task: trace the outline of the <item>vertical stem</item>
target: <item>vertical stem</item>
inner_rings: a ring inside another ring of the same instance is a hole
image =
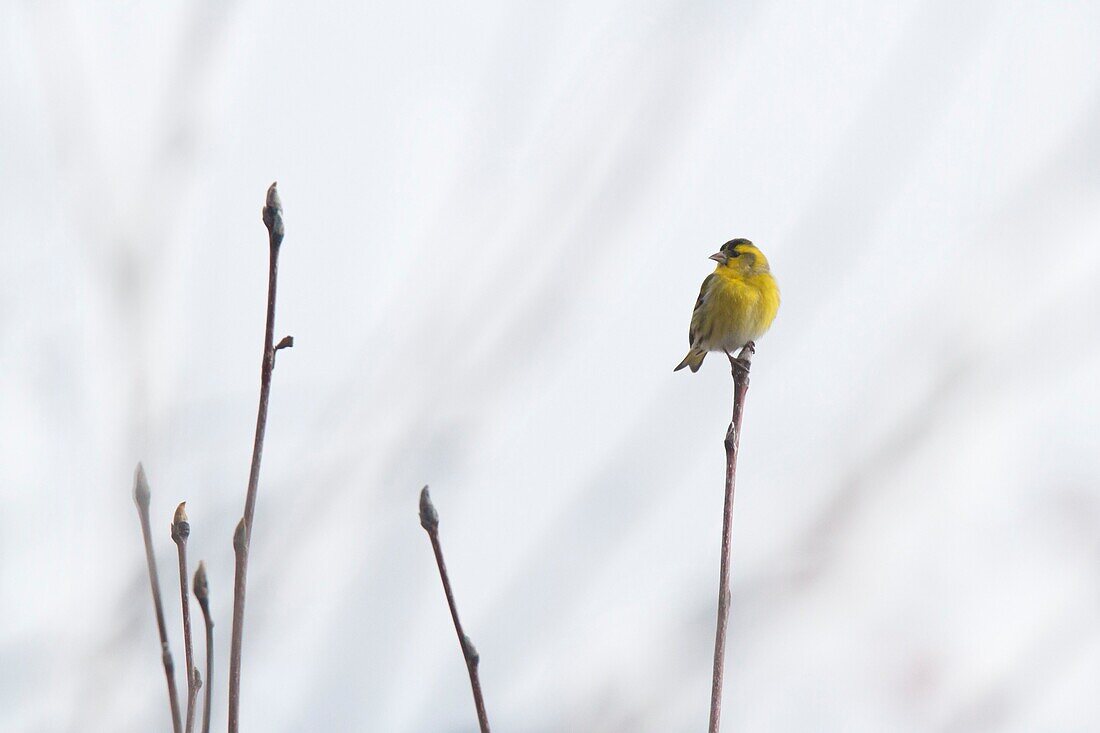
[[[751,346],[747,344],[736,358],[730,357],[731,368],[734,385],[732,418],[724,442],[726,457],[725,490],[717,621],[713,665],[709,733],[719,733],[726,641],[730,600],[730,557],[736,469],[744,401],[749,384],[749,374]]]
[[[138,510],[143,537],[148,570],[162,652],[162,661],[165,672],[174,733],[182,733],[178,695],[174,675],[174,664],[169,646],[159,585],[159,580],[152,543],[149,509],[151,494],[142,464],[140,462],[135,469],[134,497]]]
[[[420,498],[420,519],[423,527],[429,535],[448,605],[467,667],[474,699],[477,716],[481,733],[490,733],[489,723],[483,697],[478,671],[479,655],[470,638],[464,633],[459,617],[456,603],[442,552],[438,531],[439,517],[431,501],[427,485],[422,490]]]
[[[259,473],[263,450],[272,375],[276,350],[294,345],[290,337],[285,338],[276,346],[274,342],[274,325],[279,251],[284,235],[281,204],[275,182],[268,189],[262,216],[269,233],[269,273],[264,348],[261,367],[261,385],[252,459],[243,517],[234,536],[236,566],[229,680],[229,733],[239,733],[240,678],[247,569],[250,537],[258,490]]]
[[[209,604],[208,582],[204,564],[201,560],[194,576],[193,592],[200,605],[204,617],[206,650],[206,668],[204,706],[202,729],[202,733],[209,733],[212,697],[213,640],[213,625]]]
[[[209,733],[210,729],[210,722],[212,699],[212,685],[211,681],[213,662],[213,623],[210,617],[208,610],[204,607],[206,647],[206,652],[207,664],[206,662],[207,677],[202,727],[202,733]]]
[[[190,609],[190,596],[188,590],[188,575],[186,553],[190,529],[185,507],[186,501],[177,506],[171,530],[171,536],[177,546],[183,621],[187,686],[188,691],[185,733],[191,733],[194,719],[193,710],[196,698],[196,669],[194,665]]]
[[[240,673],[241,648],[243,635],[243,621],[246,567],[247,561],[245,520],[242,518],[238,523],[233,542],[235,557],[234,603],[232,617],[229,684],[229,733],[237,733],[239,726]]]
[[[256,434],[252,444],[252,465],[249,469],[249,490],[244,496],[244,524],[250,538],[252,537],[252,516],[256,511],[256,494],[260,484],[260,462],[264,454],[264,436],[267,430],[267,403],[271,396],[272,386],[272,374],[275,370],[275,292],[278,285],[278,255],[283,243],[283,209],[273,183],[267,190],[267,204],[264,208],[264,222],[267,226],[268,253],[267,266],[267,316],[264,328],[264,354],[260,366],[260,406],[256,410]]]

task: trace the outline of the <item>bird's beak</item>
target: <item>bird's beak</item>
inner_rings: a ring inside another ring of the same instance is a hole
[[[722,265],[726,265],[728,262],[729,256],[722,252],[717,252],[708,258],[717,262]]]

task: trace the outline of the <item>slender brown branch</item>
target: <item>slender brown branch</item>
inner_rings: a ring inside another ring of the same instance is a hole
[[[178,693],[175,682],[174,664],[169,645],[159,585],[159,580],[153,548],[149,512],[151,493],[142,464],[138,463],[135,471],[134,488],[133,493],[140,520],[151,587],[162,652],[162,660],[165,672],[174,733],[182,733]]]
[[[243,622],[246,568],[247,560],[247,534],[245,521],[243,516],[237,526],[233,539],[235,558],[234,598],[231,635],[229,693],[229,729],[231,733],[237,733],[239,722],[238,716],[240,689],[240,669],[241,647],[243,636]]]
[[[234,538],[236,566],[229,680],[229,733],[239,733],[240,678],[246,582],[250,538],[258,490],[259,471],[262,457],[272,376],[275,360],[274,324],[279,253],[284,234],[281,204],[275,182],[268,189],[262,217],[269,234],[269,274],[264,348],[261,369],[261,385],[252,459],[243,517]],[[293,340],[288,337],[279,341],[279,349],[292,346]]]
[[[188,574],[186,553],[190,527],[185,508],[186,502],[182,502],[177,507],[171,528],[171,536],[177,547],[179,570],[184,636],[188,697],[185,728],[185,733],[191,733],[194,716],[193,712],[196,696],[195,682],[197,670],[194,665],[190,610],[190,596],[188,590]]]
[[[243,516],[237,524],[237,529],[233,534],[233,555],[237,560],[233,575],[233,628],[229,643],[229,729],[231,733],[237,732],[240,721],[238,716],[241,700],[241,644],[243,637],[241,632],[244,626],[244,583],[245,567],[248,562],[248,549],[249,543],[248,532],[245,528]]]
[[[188,693],[188,700],[185,724],[185,729],[186,733],[193,731],[197,706],[196,705],[198,692],[202,685],[202,680],[199,672],[197,668],[193,668]]]
[[[209,599],[208,582],[204,563],[200,561],[193,580],[193,592],[199,604],[203,614],[205,626],[206,658],[206,670],[202,733],[209,733],[212,696],[213,638],[213,623],[209,606]]]
[[[744,402],[749,383],[749,373],[754,346],[751,342],[742,348],[737,357],[729,356],[734,386],[732,418],[724,442],[726,457],[725,490],[717,622],[713,666],[709,733],[719,733],[726,641],[730,600],[730,556],[736,467]]]
[[[464,632],[460,621],[456,604],[441,548],[438,531],[439,519],[438,514],[431,501],[428,488],[426,485],[420,493],[420,523],[429,536],[442,582],[446,598],[468,670],[479,724],[481,733],[489,733],[490,729],[478,673],[479,655],[471,640]]]

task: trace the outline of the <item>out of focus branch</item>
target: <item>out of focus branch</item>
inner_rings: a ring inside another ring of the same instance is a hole
[[[169,645],[159,585],[159,580],[152,543],[149,509],[151,493],[142,464],[138,462],[135,472],[133,495],[138,511],[142,531],[156,618],[161,645],[163,663],[167,684],[174,733],[182,733],[178,695],[174,675],[174,664]]]
[[[490,729],[482,693],[478,670],[479,662],[479,655],[470,638],[464,633],[459,617],[456,604],[441,548],[438,529],[439,521],[438,514],[431,501],[428,488],[426,485],[420,493],[420,523],[427,532],[430,539],[443,586],[446,598],[468,670],[481,733],[489,733]]]
[[[200,561],[194,576],[193,587],[193,592],[199,604],[203,614],[205,625],[206,659],[206,666],[205,689],[202,733],[209,733],[212,696],[213,625],[209,604],[208,581],[204,563]]]
[[[713,662],[709,733],[718,733],[720,725],[721,702],[724,671],[725,651],[730,599],[730,558],[735,478],[744,401],[749,384],[749,373],[754,345],[750,342],[741,349],[737,357],[729,356],[734,386],[732,418],[724,442],[726,457],[725,490],[716,637]]]
[[[262,217],[269,234],[269,271],[265,338],[261,372],[261,385],[253,451],[244,512],[234,537],[236,566],[229,680],[229,733],[237,733],[239,729],[240,679],[243,636],[243,627],[250,538],[258,490],[259,471],[262,457],[272,376],[276,350],[293,346],[293,339],[285,336],[276,347],[274,339],[274,324],[279,251],[285,233],[280,199],[274,182],[268,189]]]

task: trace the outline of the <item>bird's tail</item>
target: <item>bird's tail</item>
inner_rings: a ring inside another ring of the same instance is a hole
[[[698,371],[705,357],[707,352],[704,350],[691,349],[683,360],[673,371],[677,371],[688,366],[693,373]]]

